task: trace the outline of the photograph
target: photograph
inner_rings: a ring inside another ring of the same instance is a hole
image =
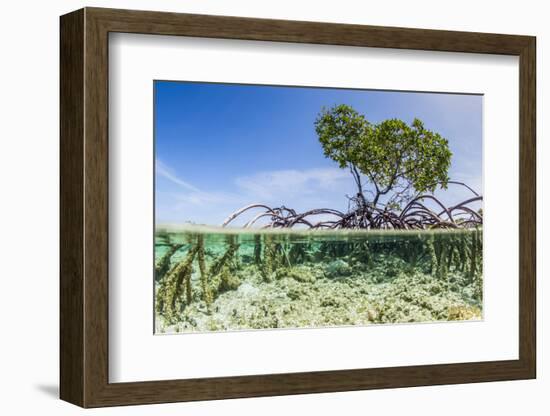
[[[251,414],[265,413],[265,401],[276,404],[267,410],[280,415],[276,396],[298,397],[286,406],[293,413],[325,408],[327,414],[355,408],[387,413],[388,398],[407,414],[441,415],[441,405],[426,407],[426,387],[438,403],[458,403],[451,410],[461,415],[476,407],[488,413],[535,413],[548,386],[540,380],[540,282],[541,238],[540,157],[537,147],[537,103],[541,96],[541,46],[550,27],[536,7],[499,8],[499,19],[492,18],[495,7],[476,11],[476,22],[463,18],[472,10],[439,13],[436,7],[389,7],[387,17],[381,7],[338,7],[339,16],[295,2],[287,12],[240,7],[216,8],[143,5],[136,10],[97,6],[77,8],[64,0],[65,9],[40,10],[29,31],[12,30],[24,43],[12,42],[23,82],[7,82],[15,97],[6,101],[22,111],[7,142],[21,147],[22,162],[7,148],[9,180],[19,192],[10,204],[27,216],[5,215],[13,229],[5,234],[20,240],[6,264],[14,266],[5,281],[26,284],[5,293],[28,293],[29,279],[20,276],[22,264],[37,264],[35,296],[22,309],[20,296],[8,296],[7,315],[14,324],[17,351],[44,344],[36,365],[22,365],[15,359],[7,377],[35,384],[11,395],[14,409],[28,403],[79,413],[79,408],[155,407],[194,406],[194,410],[235,404],[251,403]],[[56,244],[39,243],[29,263],[28,236],[53,239]],[[44,56],[59,56],[49,66],[36,71],[36,61]],[[47,111],[29,112],[29,103],[45,104],[50,95],[59,105],[39,105]],[[43,267],[50,264],[58,284],[44,278]],[[50,195],[52,220],[40,216]],[[29,177],[27,186],[12,181],[23,174]],[[30,102],[22,92],[22,84],[33,94]],[[45,178],[55,180],[55,187],[39,183]],[[469,400],[457,400],[467,387]],[[35,232],[20,232],[25,223]],[[25,64],[37,74],[29,78]]]
[[[225,331],[291,329],[406,324],[483,321],[483,94],[380,90],[303,86],[259,85],[166,80],[153,81],[154,95],[154,292],[154,335]]]

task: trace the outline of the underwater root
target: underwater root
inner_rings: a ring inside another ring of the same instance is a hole
[[[185,259],[175,266],[172,269],[165,278],[161,280],[159,289],[157,294],[156,305],[156,309],[168,318],[173,317],[177,314],[182,303],[184,294],[186,302],[190,303],[192,299],[191,275],[193,270],[192,264],[200,246],[197,245],[190,249]]]
[[[185,244],[175,244],[170,246],[169,250],[162,256],[155,266],[155,280],[158,281],[162,279],[170,269],[170,265],[171,259],[175,253],[181,249]]]
[[[209,309],[216,295],[224,291],[237,288],[240,283],[237,277],[232,273],[231,266],[234,261],[238,246],[233,237],[230,241],[228,249],[213,264],[207,271],[205,256],[204,235],[197,235],[195,243],[190,248],[184,259],[172,267],[169,272],[159,273],[159,287],[156,297],[156,310],[170,321],[177,318],[178,313],[186,306],[193,302],[193,288],[192,284],[193,264],[196,260],[199,269],[201,289],[198,296],[206,305]],[[169,268],[172,256],[184,245],[173,246],[159,262],[163,270]]]

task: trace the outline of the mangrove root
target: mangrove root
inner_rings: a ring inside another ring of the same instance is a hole
[[[261,220],[264,228],[291,228],[295,226],[303,226],[314,229],[406,229],[463,228],[475,228],[481,226],[483,221],[482,211],[471,208],[472,204],[483,201],[483,197],[479,195],[471,188],[460,182],[450,181],[447,183],[464,186],[472,192],[475,196],[450,207],[446,207],[438,198],[430,194],[417,195],[399,212],[388,206],[382,208],[365,203],[356,197],[351,199],[354,207],[346,213],[333,209],[325,208],[315,209],[300,213],[284,206],[274,208],[260,203],[251,204],[241,208],[228,216],[222,224],[224,228],[237,218],[254,210],[261,209],[251,219],[244,224],[244,228],[250,228]],[[437,211],[427,206],[427,201],[436,206]],[[326,218],[320,221],[315,221],[315,217],[322,216]]]

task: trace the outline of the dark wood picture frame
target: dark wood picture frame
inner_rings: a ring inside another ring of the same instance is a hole
[[[428,30],[168,13],[92,8],[86,8],[62,16],[60,20],[60,65],[61,69],[60,113],[61,154],[60,181],[60,395],[62,399],[83,407],[90,407],[344,391],[536,378],[536,277],[535,273],[536,223],[535,129],[536,125],[536,41],[534,37],[510,35]],[[515,360],[278,374],[123,383],[109,383],[108,372],[108,38],[110,32],[115,32],[355,46],[510,55],[518,56],[520,69],[519,114],[520,124],[518,149],[520,158],[519,207],[519,359]]]

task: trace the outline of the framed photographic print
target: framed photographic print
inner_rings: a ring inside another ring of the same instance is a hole
[[[89,8],[61,16],[61,399],[90,407],[524,379],[536,376],[535,291],[535,37],[444,31]]]

